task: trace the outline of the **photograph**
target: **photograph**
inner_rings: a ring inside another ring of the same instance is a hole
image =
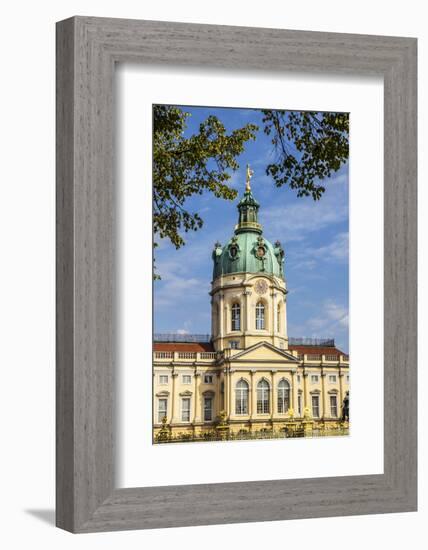
[[[154,104],[152,112],[153,134],[153,432],[153,444],[348,436],[350,431],[349,282],[349,113],[275,109]]]

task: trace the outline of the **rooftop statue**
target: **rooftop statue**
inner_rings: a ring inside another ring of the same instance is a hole
[[[247,163],[246,176],[246,191],[251,191],[250,181],[254,173],[254,171],[250,169],[249,163],[248,165]]]

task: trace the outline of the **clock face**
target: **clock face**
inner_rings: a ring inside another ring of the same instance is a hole
[[[257,280],[254,287],[257,294],[261,295],[266,293],[268,289],[268,285],[266,281],[264,280]]]

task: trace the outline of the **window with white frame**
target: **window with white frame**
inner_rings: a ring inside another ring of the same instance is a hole
[[[319,376],[317,375],[311,375],[311,382],[314,383],[318,383],[319,381]]]
[[[204,377],[204,383],[207,384],[212,384],[213,382],[213,375],[211,374],[205,374]]]
[[[335,418],[336,418],[338,413],[337,402],[337,396],[335,395],[330,395],[330,408],[331,416]]]
[[[231,340],[230,339],[229,344],[230,349],[239,349],[239,340]]]
[[[263,379],[257,385],[257,414],[266,414],[270,412],[270,389],[269,385],[267,381]]]
[[[337,376],[335,375],[329,375],[329,382],[332,383],[336,383],[337,381]]]
[[[249,384],[244,380],[242,379],[237,382],[235,389],[235,414],[239,415],[243,415],[248,414],[248,406]]]
[[[231,312],[231,325],[232,331],[239,331],[240,329],[240,306],[237,302],[232,305]]]
[[[189,422],[190,420],[190,405],[191,401],[190,397],[183,397],[181,401],[181,420],[184,422]]]
[[[278,413],[286,413],[290,406],[290,386],[288,380],[283,379],[279,382],[277,391],[278,393]]]
[[[256,306],[256,328],[257,330],[261,330],[265,329],[265,307],[263,303],[262,302],[258,302]]]
[[[167,416],[167,409],[168,399],[166,398],[159,398],[158,403],[158,422],[162,424],[163,418]]]
[[[319,395],[312,395],[312,415],[314,418],[318,418],[320,416],[319,403]]]
[[[213,398],[210,396],[206,397],[204,397],[204,422],[208,422],[212,421],[213,415],[212,413],[213,409]]]
[[[169,379],[168,375],[159,375],[159,384],[168,384],[168,377]]]
[[[182,375],[182,383],[185,384],[191,384],[192,378],[192,376],[190,375]]]
[[[302,395],[300,394],[298,394],[298,402],[297,400],[298,408],[298,415],[301,416],[302,414]]]

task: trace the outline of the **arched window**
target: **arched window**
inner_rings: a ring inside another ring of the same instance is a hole
[[[240,329],[240,306],[237,302],[232,305],[231,312],[231,323],[232,331],[239,331]]]
[[[290,406],[290,386],[288,380],[282,379],[278,385],[278,413],[286,413]]]
[[[237,382],[235,392],[235,414],[240,415],[248,414],[248,406],[249,384],[244,380],[242,379]]]
[[[268,382],[263,379],[257,384],[257,414],[265,414],[270,412],[270,388]]]
[[[281,330],[281,306],[282,305],[278,304],[277,309],[277,332],[280,332]]]
[[[263,330],[265,327],[265,307],[263,303],[262,302],[258,302],[256,306],[256,329],[259,330]]]

